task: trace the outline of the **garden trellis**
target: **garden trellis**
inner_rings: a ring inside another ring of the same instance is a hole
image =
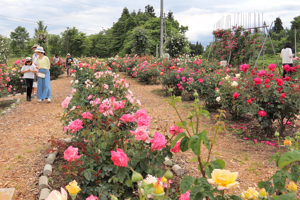
[[[213,31],[216,32],[222,30],[231,30],[231,32],[235,32],[238,28],[242,31],[248,31],[255,30],[255,33],[261,33],[263,37],[261,38],[262,45],[259,46],[259,48],[255,48],[251,50],[247,51],[247,55],[249,58],[249,65],[256,56],[255,66],[257,66],[257,63],[260,57],[263,52],[263,66],[264,64],[264,47],[267,40],[269,38],[278,66],[279,65],[273,44],[271,39],[270,32],[271,26],[267,25],[263,20],[263,13],[237,13],[232,15],[228,15],[222,18],[216,23],[215,23],[213,27]],[[226,48],[230,48],[229,56],[226,55],[227,67],[230,63],[232,58],[232,46],[227,39],[226,44],[228,44]],[[238,45],[239,48],[244,48],[243,44],[252,40],[252,34],[248,34],[248,37],[244,37],[244,42]],[[213,45],[217,42],[217,37],[216,39],[215,34],[213,40],[211,43],[210,50],[209,49],[208,59],[210,58]],[[225,60],[222,55],[221,60]]]

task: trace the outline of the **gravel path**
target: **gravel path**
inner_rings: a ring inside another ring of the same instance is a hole
[[[29,102],[26,101],[26,96],[22,94],[20,104],[9,113],[1,117],[0,118],[0,152],[0,188],[7,187],[14,187],[17,191],[16,200],[25,200],[38,199],[38,194],[37,185],[39,176],[45,163],[45,156],[47,156],[40,152],[44,152],[48,145],[48,140],[53,136],[59,138],[63,138],[62,124],[60,121],[60,116],[64,111],[60,104],[66,96],[70,94],[71,89],[70,78],[65,77],[51,81],[52,97],[52,103],[38,103],[36,98]]]

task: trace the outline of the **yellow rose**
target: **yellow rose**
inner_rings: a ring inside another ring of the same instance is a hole
[[[284,145],[291,146],[291,144],[292,144],[290,140],[286,139],[284,141]]]
[[[262,188],[259,192],[259,195],[262,197],[267,197],[267,193],[265,189],[266,188]]]
[[[238,172],[231,173],[229,170],[214,169],[211,175],[212,178],[207,180],[210,184],[217,184],[218,186],[217,190],[222,190],[229,189],[229,188],[238,186],[240,184],[236,181],[238,174]]]
[[[244,191],[241,195],[242,199],[251,200],[253,200],[257,198],[259,193],[254,189],[256,188],[249,187],[247,191]]]
[[[76,180],[75,182],[75,180],[71,182],[70,181],[69,185],[66,186],[66,188],[68,191],[70,195],[75,195],[80,191],[82,190],[78,187]]]
[[[291,191],[297,191],[297,185],[293,182],[291,181],[288,186],[288,190]]]
[[[162,186],[160,184],[158,180],[157,182],[155,182],[154,186],[155,190],[152,192],[155,194],[160,194],[164,193],[164,190]]]
[[[167,180],[164,175],[161,180],[161,182],[166,183],[167,181]]]

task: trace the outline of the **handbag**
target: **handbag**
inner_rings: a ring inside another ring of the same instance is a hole
[[[41,78],[45,78],[46,74],[41,72],[38,72],[38,77]]]

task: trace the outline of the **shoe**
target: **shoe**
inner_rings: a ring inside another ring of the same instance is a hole
[[[34,95],[31,95],[31,98],[34,98]]]
[[[28,95],[26,98],[27,101],[30,101]]]
[[[31,101],[31,98],[29,96],[28,101]]]
[[[50,97],[49,99],[48,97],[48,103],[52,102],[51,101]]]
[[[39,102],[37,103],[40,103],[44,100],[41,99],[37,101]]]

